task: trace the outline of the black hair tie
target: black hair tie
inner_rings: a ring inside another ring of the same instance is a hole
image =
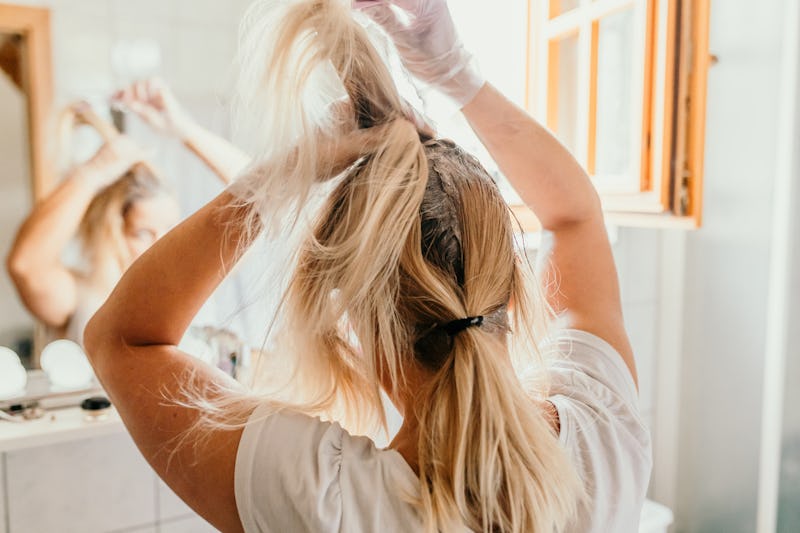
[[[454,320],[439,327],[451,337],[471,327],[479,327],[483,324],[484,318],[483,316],[477,316],[473,317],[470,317]]]

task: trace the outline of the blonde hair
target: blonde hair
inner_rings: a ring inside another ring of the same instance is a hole
[[[415,502],[428,532],[469,528],[476,531],[547,532],[562,529],[575,511],[582,492],[579,479],[560,445],[541,401],[546,390],[524,390],[516,371],[542,364],[533,338],[540,333],[548,314],[546,303],[527,288],[525,262],[516,254],[511,215],[494,182],[476,160],[451,142],[422,138],[411,122],[385,63],[351,12],[349,0],[259,1],[249,12],[242,49],[242,109],[247,109],[251,123],[269,143],[261,147],[262,158],[256,169],[234,186],[233,191],[270,225],[299,210],[319,182],[337,171],[318,161],[325,147],[353,131],[380,126],[380,138],[330,185],[331,190],[300,248],[275,329],[273,350],[280,359],[294,358],[293,394],[283,403],[308,414],[334,418],[356,433],[384,419],[380,393],[382,381],[397,389],[405,383],[407,369],[416,366],[431,375],[428,386],[418,392],[419,441],[418,446],[420,492]],[[247,399],[236,398],[222,404],[206,398],[200,401],[212,423],[228,427],[239,425]],[[445,322],[481,315],[484,323],[451,336],[441,329]]]
[[[90,202],[79,225],[77,236],[88,265],[90,278],[96,283],[111,289],[133,260],[125,242],[125,219],[128,212],[137,202],[171,194],[168,188],[151,165],[141,163],[136,165],[111,184],[99,191]],[[65,170],[73,166],[71,147],[73,136],[77,128],[85,125],[95,130],[104,142],[108,142],[120,134],[115,127],[97,114],[87,102],[78,101],[62,108],[56,121],[55,150],[58,169]]]
[[[101,275],[105,273],[105,268],[111,267],[121,275],[134,259],[128,250],[125,239],[126,216],[131,208],[138,202],[170,194],[165,184],[146,167],[140,163],[114,182],[97,193],[90,203],[79,225],[78,238],[88,261],[91,275]],[[113,275],[110,281],[112,287],[116,283],[117,279]]]

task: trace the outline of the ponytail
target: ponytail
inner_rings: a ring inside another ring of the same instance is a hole
[[[455,336],[452,353],[426,391],[420,404],[429,407],[419,412],[419,478],[427,532],[450,531],[463,524],[474,531],[552,532],[562,530],[575,511],[576,495],[580,490],[573,470],[560,446],[549,421],[519,386],[519,381],[508,360],[502,357],[506,347],[495,335],[480,328],[471,328]]]

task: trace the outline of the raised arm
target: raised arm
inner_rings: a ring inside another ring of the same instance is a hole
[[[564,318],[568,327],[584,330],[603,338],[619,352],[636,380],[635,365],[630,344],[624,328],[617,274],[598,196],[585,172],[566,149],[542,126],[483,80],[473,65],[472,58],[459,39],[445,0],[365,0],[354,3],[386,30],[393,39],[409,71],[418,78],[447,95],[458,105],[505,175],[539,219],[548,235],[549,247],[539,252],[549,256],[539,263],[545,266],[540,274],[549,302]],[[389,7],[390,2],[411,15],[401,19]]]
[[[150,79],[137,82],[129,87],[117,92],[111,101],[135,113],[157,131],[176,137],[226,184],[231,182],[250,162],[250,156],[222,137],[202,127],[187,113],[164,82],[158,79]]]
[[[84,336],[87,353],[98,377],[144,457],[177,494],[214,526],[223,531],[241,531],[234,497],[233,476],[236,453],[242,430],[211,432],[193,444],[181,439],[199,418],[199,411],[168,402],[177,397],[190,378],[203,390],[210,391],[216,386],[223,388],[235,387],[235,382],[222,373],[180,351],[177,346],[194,315],[223,278],[235,259],[239,232],[231,222],[240,216],[228,206],[233,199],[225,192],[159,240],[130,267],[106,302],[87,325]]]
[[[103,146],[92,159],[69,172],[53,192],[37,204],[21,226],[6,261],[7,269],[21,299],[30,312],[44,324],[56,328],[65,326],[75,310],[77,301],[75,276],[61,263],[61,255],[65,247],[74,236],[87,208],[96,194],[128,170],[132,165],[141,160],[141,151],[130,141],[122,136]]]
[[[550,304],[558,312],[563,314],[567,327],[584,330],[603,338],[621,354],[636,381],[636,372],[632,350],[624,326],[618,278],[598,196],[586,173],[567,150],[544,128],[487,83],[462,110],[469,122],[520,196],[538,217],[546,234],[540,254],[550,254],[542,259],[540,277]]]
[[[182,439],[200,416],[199,410],[168,401],[179,397],[190,376],[199,391],[224,395],[237,385],[227,376],[176,348],[193,317],[236,261],[243,235],[252,235],[243,224],[248,207],[230,207],[241,202],[224,192],[157,242],[130,267],[103,306],[90,321],[85,332],[84,343],[95,372],[117,408],[127,428],[145,457],[162,478],[188,504],[221,531],[241,531],[234,495],[234,467],[241,430],[207,430],[201,439]],[[333,146],[322,146],[318,154],[330,174],[319,179],[335,176],[380,142],[385,136],[380,128],[356,132]]]

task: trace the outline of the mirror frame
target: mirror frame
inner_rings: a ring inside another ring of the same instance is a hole
[[[21,59],[23,89],[26,95],[28,123],[29,152],[32,183],[33,201],[37,202],[49,192],[54,182],[51,163],[47,153],[48,123],[50,118],[53,94],[50,19],[50,10],[45,8],[0,4],[0,32],[19,34],[24,38]]]

